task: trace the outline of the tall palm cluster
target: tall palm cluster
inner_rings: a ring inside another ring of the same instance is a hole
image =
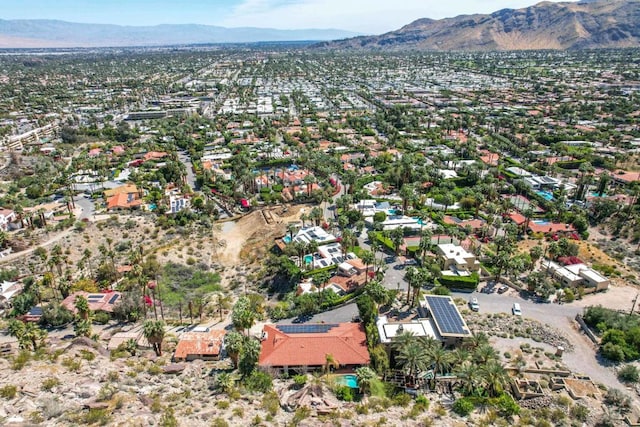
[[[403,332],[394,339],[392,345],[395,367],[407,377],[409,382],[416,384],[419,378],[430,377],[434,383],[440,375],[451,374],[458,378],[459,391],[467,396],[490,397],[497,397],[502,393],[509,382],[509,377],[500,361],[497,351],[489,345],[487,335],[479,333],[463,342],[462,346],[454,350],[449,350],[443,347],[440,342],[430,337],[415,337],[411,332]]]

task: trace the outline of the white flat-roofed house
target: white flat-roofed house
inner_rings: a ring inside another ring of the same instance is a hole
[[[584,287],[587,292],[592,292],[606,290],[610,284],[610,280],[588,266],[584,264],[577,264],[565,266],[560,265],[552,261],[544,261],[542,264],[543,269],[548,272],[556,279],[566,286],[575,287]]]
[[[3,231],[8,231],[9,225],[10,224],[16,221],[16,216],[14,211],[9,209],[1,208],[0,209],[0,229]]]
[[[480,268],[480,264],[475,255],[465,250],[463,247],[449,243],[437,245],[437,250],[440,256],[443,270],[449,269],[454,273],[460,275],[466,275],[465,273],[477,272]],[[442,274],[446,274],[444,270]]]
[[[610,283],[610,280],[591,268],[584,264],[574,264],[576,265],[565,266],[566,269],[575,273],[581,277],[584,281],[585,286],[588,287],[594,288],[598,291],[607,289]]]
[[[407,332],[411,333],[414,337],[430,337],[442,342],[442,338],[439,334],[434,324],[432,319],[420,319],[402,322],[390,322],[386,316],[379,316],[376,322],[376,324],[379,334],[381,344],[388,344],[392,342],[394,338],[403,333]]]

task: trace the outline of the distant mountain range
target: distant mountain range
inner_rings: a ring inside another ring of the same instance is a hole
[[[442,51],[449,50],[474,51],[492,50],[569,49],[640,47],[640,0],[587,0],[576,3],[560,3],[544,2],[522,9],[504,9],[491,14],[464,15],[440,20],[420,19],[396,31],[376,36],[366,36],[331,42],[321,43],[315,46],[326,49],[358,49],[391,50],[409,49]]]
[[[312,41],[331,40],[356,36],[358,33],[334,29],[281,30],[264,28],[229,28],[213,26],[189,24],[181,25],[133,26],[75,23],[53,20],[0,20],[0,48],[46,48],[151,46],[220,43],[242,43],[292,41]]]

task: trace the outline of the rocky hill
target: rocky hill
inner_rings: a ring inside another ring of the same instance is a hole
[[[640,0],[593,0],[574,3],[561,3],[543,2],[523,9],[504,9],[491,14],[464,15],[440,20],[420,19],[398,30],[377,36],[359,37],[333,42],[320,43],[317,47],[333,49],[409,49],[442,51],[447,50],[466,50],[470,51],[489,50],[576,49],[640,47]]]

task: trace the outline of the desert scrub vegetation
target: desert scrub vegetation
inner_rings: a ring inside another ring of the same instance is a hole
[[[61,384],[60,380],[56,377],[51,377],[44,379],[41,385],[41,389],[44,391],[50,391],[54,388]]]
[[[17,386],[10,384],[0,387],[0,397],[1,397],[8,400],[15,398],[17,394]]]

